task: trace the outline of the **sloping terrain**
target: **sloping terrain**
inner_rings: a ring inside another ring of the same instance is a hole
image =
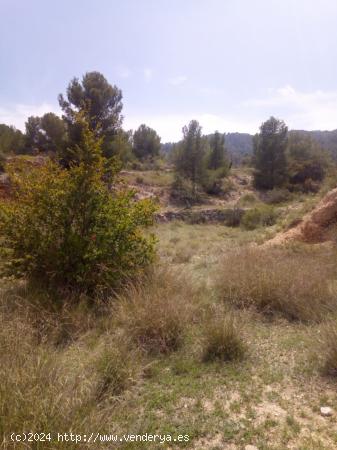
[[[267,245],[274,245],[286,243],[286,242],[296,240],[311,243],[318,243],[333,239],[332,238],[331,229],[337,223],[337,188],[335,188],[322,198],[314,209],[303,217],[303,218],[295,227],[288,230],[275,236],[272,240],[268,241]]]

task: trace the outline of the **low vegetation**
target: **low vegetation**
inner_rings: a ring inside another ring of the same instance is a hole
[[[270,427],[272,422],[275,448],[287,446],[314,448],[333,448],[335,425],[316,421],[321,404],[337,408],[337,399],[332,379],[323,377],[320,371],[322,364],[329,375],[335,375],[333,327],[328,334],[321,333],[323,346],[315,358],[312,354],[319,330],[315,323],[326,311],[333,312],[332,300],[334,273],[333,253],[329,250],[297,247],[292,249],[247,249],[247,242],[241,241],[242,250],[238,252],[237,243],[249,236],[251,243],[263,232],[263,228],[250,232],[239,228],[227,229],[219,225],[193,225],[171,223],[159,227],[161,234],[159,252],[163,265],[172,264],[170,269],[159,266],[151,273],[126,287],[118,296],[93,307],[82,301],[57,306],[43,291],[12,282],[2,288],[0,314],[1,319],[0,392],[0,431],[7,439],[10,432],[31,429],[53,429],[63,432],[74,430],[81,434],[89,431],[119,433],[138,423],[140,433],[161,432],[163,428],[170,433],[183,433],[191,436],[187,447],[205,448],[218,434],[219,427],[224,426],[219,438],[222,445],[243,445],[270,446]],[[165,240],[175,239],[169,246],[174,253],[178,244],[189,243],[194,253],[193,261],[174,263],[166,251]],[[259,311],[276,319],[268,323],[254,311]],[[73,443],[62,442],[56,448],[72,449]],[[236,428],[235,423],[238,419],[246,428]],[[146,421],[140,419],[146,405]],[[55,443],[47,444],[43,448],[55,448]],[[307,424],[312,431],[304,436]],[[96,448],[103,449],[106,443],[99,443]],[[209,254],[216,259],[209,262]],[[156,448],[148,444],[142,448]]]
[[[171,352],[176,350],[182,346],[186,331],[193,318],[193,314],[198,302],[196,292],[185,277],[178,273],[165,270],[161,270],[148,275],[146,280],[130,286],[124,295],[119,297],[117,306],[113,313],[116,319],[116,325],[122,329],[141,349],[154,354]]]
[[[203,354],[203,360],[206,362],[219,360],[220,361],[233,361],[242,359],[245,356],[246,348],[242,335],[242,326],[240,330],[238,322],[233,313],[215,312],[215,317],[210,318],[207,322],[204,329]]]
[[[224,133],[202,136],[200,124],[193,119],[183,130],[182,141],[162,147],[156,131],[143,124],[135,132],[122,130],[122,92],[96,71],[70,82],[65,98],[60,94],[59,102],[64,114],[62,119],[52,113],[28,118],[25,135],[10,127],[0,127],[0,166],[8,172],[1,177],[8,181],[0,202],[1,275],[0,292],[0,448],[73,450],[74,442],[12,443],[8,439],[12,432],[92,433],[188,435],[182,446],[198,449],[241,448],[252,445],[260,449],[296,448],[310,450],[335,448],[337,443],[337,421],[320,415],[321,405],[337,410],[336,378],[337,372],[337,269],[334,243],[316,246],[297,244],[273,248],[268,240],[281,229],[294,226],[326,190],[337,185],[332,161],[319,146],[302,134],[289,133],[284,122],[272,117],[263,124],[254,139],[254,153],[243,158],[254,167],[232,169],[232,157],[227,151]],[[156,449],[159,443],[119,442],[119,448]],[[145,197],[158,197],[167,209],[155,216],[157,205]],[[107,442],[98,441],[94,448],[105,450]],[[94,444],[82,441],[78,448],[89,449]],[[25,153],[30,156],[7,158],[12,153]]]
[[[244,228],[248,230],[253,230],[259,227],[270,226],[275,225],[277,218],[277,213],[273,207],[266,205],[261,205],[263,206],[253,208],[246,211],[243,215],[241,223]]]
[[[278,314],[290,320],[309,321],[320,321],[328,314],[336,311],[337,303],[337,294],[333,284],[336,274],[333,254],[312,250],[312,252],[300,248],[286,249],[268,248],[260,249],[255,247],[232,252],[224,257],[217,274],[217,285],[222,301],[241,308],[254,308],[267,316]]]
[[[321,348],[319,350],[321,355],[323,355],[323,369],[325,374],[336,377],[337,375],[337,321],[335,320],[330,321],[324,326],[321,344]]]

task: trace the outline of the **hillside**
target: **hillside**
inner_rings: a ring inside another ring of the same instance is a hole
[[[298,132],[311,137],[323,148],[329,151],[334,159],[337,159],[337,130],[329,131],[319,131],[321,130],[310,131],[300,130],[296,131],[295,130],[290,132],[290,133],[294,132]]]
[[[225,133],[226,148],[232,159],[233,163],[237,164],[241,162],[243,157],[252,153],[253,149],[252,135],[246,133],[242,133],[234,132],[232,133]],[[161,145],[161,150],[165,155],[169,155],[174,147],[175,143],[169,142]],[[211,135],[206,135],[207,138],[209,138],[213,135],[209,134]]]
[[[322,374],[322,368],[327,362],[327,336],[334,342],[335,334],[327,335],[326,313],[335,306],[336,290],[333,250],[325,246],[305,246],[262,248],[260,244],[274,235],[294,213],[315,205],[317,197],[308,196],[283,203],[277,207],[278,219],[274,225],[258,225],[253,229],[249,223],[234,227],[219,223],[197,223],[178,220],[158,224],[152,229],[158,240],[158,253],[155,267],[142,282],[129,286],[117,298],[112,297],[95,309],[70,297],[62,309],[54,307],[55,295],[26,284],[3,279],[0,294],[0,339],[5,350],[0,356],[0,407],[4,414],[3,428],[6,438],[13,430],[20,434],[23,426],[33,430],[51,430],[51,441],[40,449],[74,450],[74,442],[56,442],[56,433],[76,432],[81,450],[93,448],[93,443],[84,439],[92,434],[97,438],[94,449],[105,450],[112,435],[121,439],[118,448],[129,450],[133,449],[250,450],[316,449],[329,450],[335,448],[337,429],[335,418],[337,407],[336,381]],[[254,209],[263,207],[262,200],[251,187],[248,173],[233,171],[233,198],[228,204]],[[129,181],[139,179],[133,186],[141,189],[150,188],[165,191],[171,173],[123,173]],[[127,441],[132,436],[160,435],[161,442]],[[20,444],[14,447],[4,444],[3,448],[34,449]],[[185,442],[176,442],[182,435]]]
[[[234,163],[236,164],[240,163],[245,156],[253,153],[253,135],[248,133],[232,132],[230,133],[224,133],[225,137],[226,148],[231,156]],[[311,137],[324,149],[330,153],[334,159],[337,159],[337,129],[332,131],[325,131],[315,130],[311,131],[301,130],[290,130],[288,134],[299,133]],[[162,145],[162,152],[169,155],[175,143],[166,143]],[[207,135],[208,138],[213,135]]]

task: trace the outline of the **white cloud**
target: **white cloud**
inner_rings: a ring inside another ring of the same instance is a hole
[[[182,127],[192,119],[198,120],[203,128],[203,133],[207,134],[217,130],[221,132],[241,132],[256,133],[261,123],[271,115],[284,119],[290,129],[323,130],[337,129],[337,91],[326,91],[318,90],[310,92],[299,91],[289,84],[276,89],[267,89],[264,97],[247,100],[233,106],[227,114],[213,114],[205,112],[195,112],[180,114],[172,114],[150,115],[145,116],[125,115],[125,127],[135,129],[143,122],[155,129],[162,138],[162,142],[179,140],[182,136]]]
[[[253,112],[255,116],[259,115],[263,120],[268,115],[273,115],[278,116],[284,119],[291,129],[305,129],[309,130],[318,129],[324,130],[337,128],[337,91],[325,91],[319,90],[308,92],[298,91],[290,85],[286,85],[277,89],[269,89],[268,93],[265,97],[257,99],[251,99],[243,102],[242,106]]]
[[[194,113],[189,114],[168,114],[145,116],[139,116],[125,115],[124,126],[127,129],[136,129],[140,124],[144,123],[152,128],[154,128],[162,139],[162,142],[177,141],[182,138],[182,130],[183,126],[188,124],[193,119],[198,120],[201,126],[204,134],[208,134],[218,130],[222,132],[238,131],[239,132],[256,132],[260,123],[257,121],[242,120],[242,121],[226,116],[203,113],[198,114]]]
[[[181,75],[179,76],[173,77],[168,80],[168,83],[173,86],[177,86],[182,84],[186,82],[187,80],[187,76],[183,75]]]
[[[199,92],[204,95],[208,96],[213,95],[213,96],[216,95],[216,96],[221,95],[225,93],[225,90],[221,88],[213,87],[202,87],[204,88],[200,88]]]
[[[213,114],[206,112],[194,112],[177,114],[171,113],[163,114],[130,114],[125,110],[124,129],[136,129],[140,124],[144,123],[156,130],[161,137],[163,142],[170,141],[176,141],[182,138],[182,127],[194,119],[198,120],[203,128],[203,133],[207,134],[218,130],[222,132],[243,132],[256,133],[261,123],[271,115],[282,118],[291,129],[321,130],[337,128],[337,91],[326,91],[318,90],[310,92],[299,91],[289,85],[274,89],[268,89],[263,97],[247,100],[231,108],[228,114]],[[26,119],[31,115],[40,116],[50,111],[60,115],[60,109],[55,105],[47,103],[42,103],[37,105],[18,104],[6,107],[0,107],[0,122],[15,126],[23,131]],[[144,69],[144,77],[150,80],[153,74],[151,69]]]
[[[119,77],[125,79],[129,78],[132,74],[132,72],[128,67],[124,66],[119,66],[117,70],[117,73]]]
[[[143,69],[143,75],[146,82],[152,81],[151,80],[153,77],[153,71],[152,69],[147,67]]]
[[[29,116],[41,116],[48,112],[53,112],[56,114],[61,115],[60,108],[47,103],[44,103],[37,105],[17,104],[6,107],[0,107],[0,123],[4,123],[9,125],[13,125],[17,128],[23,131],[25,128],[25,123]]]

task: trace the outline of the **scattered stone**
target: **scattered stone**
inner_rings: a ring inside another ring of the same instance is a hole
[[[155,218],[157,222],[162,223],[169,222],[175,220],[180,220],[191,224],[212,223],[222,223],[229,226],[238,226],[244,213],[244,210],[240,208],[223,208],[219,209],[213,208],[212,209],[194,210],[188,210],[186,209],[178,211],[169,210],[156,214]]]
[[[246,445],[245,448],[245,450],[258,450],[258,448],[256,446],[252,445]]]
[[[332,416],[333,412],[332,408],[328,407],[321,407],[320,410],[322,416],[324,417],[328,417]]]

